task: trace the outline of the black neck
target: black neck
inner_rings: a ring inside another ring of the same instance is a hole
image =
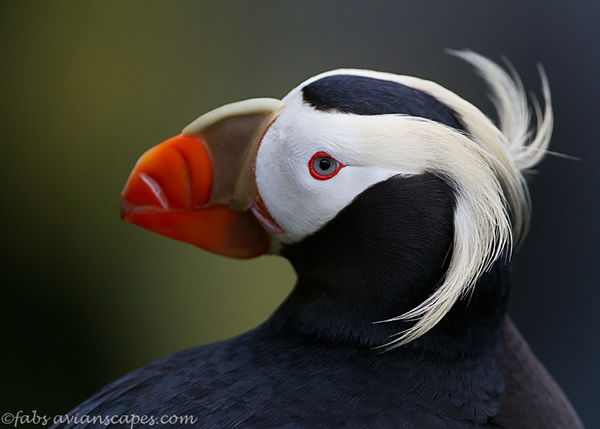
[[[398,316],[420,304],[433,292],[443,278],[449,263],[453,238],[453,218],[455,199],[451,187],[440,178],[430,174],[405,177],[398,176],[377,184],[365,191],[318,232],[284,249],[281,254],[289,259],[297,272],[298,280],[294,290],[275,315],[275,319],[284,320],[290,329],[299,334],[325,340],[373,348],[394,340],[396,334],[411,326],[410,322],[373,323]],[[504,260],[500,260],[479,280],[471,296],[458,302],[436,327],[422,337],[396,350],[427,352],[460,357],[492,353],[496,347],[506,306],[507,287]]]

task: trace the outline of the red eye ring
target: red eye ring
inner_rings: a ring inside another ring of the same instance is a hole
[[[318,180],[328,180],[335,176],[345,165],[338,161],[326,152],[321,151],[314,154],[311,158],[308,164],[310,173],[312,177]]]

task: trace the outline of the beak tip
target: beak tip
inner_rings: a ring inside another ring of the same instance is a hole
[[[122,200],[120,206],[120,218],[125,221],[129,221],[129,216],[132,210],[131,204],[127,201],[126,200]]]

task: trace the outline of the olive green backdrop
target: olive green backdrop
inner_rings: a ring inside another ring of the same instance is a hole
[[[133,369],[166,354],[192,346],[231,337],[259,324],[276,308],[293,286],[294,272],[284,259],[272,256],[249,261],[229,260],[153,234],[119,220],[119,193],[137,157],[148,148],[173,135],[198,115],[226,103],[257,96],[281,97],[305,78],[334,67],[360,67],[415,75],[440,82],[493,114],[480,81],[463,62],[444,54],[444,48],[470,48],[498,60],[505,54],[520,72],[527,87],[539,93],[536,63],[543,62],[551,82],[557,119],[553,150],[581,157],[581,162],[549,157],[533,179],[534,221],[529,239],[517,255],[511,312],[533,347],[565,389],[589,427],[600,427],[596,408],[600,394],[598,325],[600,243],[597,222],[600,210],[598,186],[600,87],[600,2],[432,1],[96,1],[3,1],[0,5],[0,125],[0,179],[2,246],[0,278],[0,326],[2,342],[0,357],[0,413],[35,410],[48,416],[66,412],[103,385]]]

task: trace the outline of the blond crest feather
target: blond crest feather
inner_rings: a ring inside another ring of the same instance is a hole
[[[448,155],[460,147],[470,150],[470,158],[455,161],[449,158],[444,162],[430,165],[434,172],[441,173],[453,184],[457,195],[453,252],[447,273],[440,285],[430,297],[411,311],[389,320],[416,320],[416,324],[382,347],[387,349],[397,347],[421,336],[434,327],[450,310],[457,300],[468,295],[481,275],[489,269],[505,251],[510,254],[514,241],[521,240],[526,234],[530,211],[530,202],[527,187],[522,173],[538,164],[546,154],[553,126],[553,118],[549,85],[543,69],[539,67],[544,101],[544,112],[534,98],[533,103],[537,121],[536,127],[532,130],[530,109],[523,85],[514,69],[508,64],[510,74],[494,62],[471,51],[449,51],[454,55],[470,63],[486,82],[499,119],[498,128],[476,107],[435,83],[400,75],[394,79],[428,93],[455,111],[469,135],[447,134]]]

